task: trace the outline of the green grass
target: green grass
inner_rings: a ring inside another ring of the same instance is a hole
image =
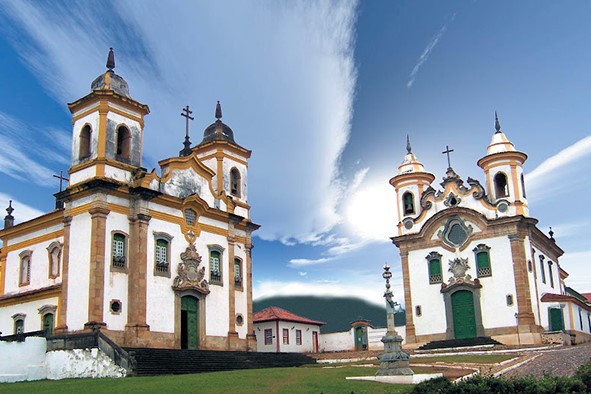
[[[466,355],[448,356],[416,357],[411,357],[411,363],[430,363],[443,362],[448,363],[452,362],[461,363],[488,364],[498,363],[504,361],[517,357],[513,355],[494,354],[489,355]]]
[[[326,394],[335,393],[409,393],[413,386],[409,385],[391,385],[372,382],[354,381],[344,380],[348,376],[364,376],[373,375],[377,370],[373,368],[347,367],[328,368],[282,368],[220,372],[189,375],[173,375],[153,377],[133,377],[121,379],[71,379],[59,381],[46,381],[0,384],[0,392],[5,393],[80,393],[84,394],[101,393],[115,394],[120,393],[215,393],[322,393]]]

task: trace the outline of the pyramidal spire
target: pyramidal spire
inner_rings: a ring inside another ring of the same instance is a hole
[[[495,125],[496,133],[500,133],[501,131],[501,126],[498,117],[497,111],[495,111]]]
[[[115,67],[115,61],[113,48],[110,48],[107,60],[106,66],[109,70],[113,70]]]
[[[407,143],[406,147],[407,151],[407,154],[411,154],[412,153],[412,149],[409,136],[407,133]]]
[[[222,117],[222,111],[220,101],[218,100],[216,105],[216,109],[215,114],[216,119],[220,120]]]

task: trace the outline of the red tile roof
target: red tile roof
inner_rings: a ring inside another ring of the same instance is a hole
[[[320,325],[325,325],[325,322],[316,321],[303,317],[299,316],[295,314],[278,307],[270,307],[254,314],[253,318],[253,322],[255,323],[278,320],[285,321],[295,322],[307,324]]]
[[[582,296],[586,298],[588,302],[591,302],[591,293],[581,293]]]
[[[588,311],[591,311],[591,306],[585,303],[579,299],[573,296],[560,294],[546,293],[541,297],[541,302],[571,302],[579,306]]]

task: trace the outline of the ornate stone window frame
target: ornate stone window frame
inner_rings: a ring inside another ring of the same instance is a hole
[[[57,307],[56,305],[52,305],[46,304],[39,308],[38,309],[39,314],[40,316],[40,320],[41,330],[45,329],[44,328],[44,321],[46,316],[49,315],[53,315],[53,325],[51,332],[53,332],[53,328],[55,328],[55,319],[57,315]]]
[[[30,285],[31,271],[31,265],[33,250],[23,250],[19,255],[19,287],[26,286]]]
[[[22,330],[21,334],[26,332],[25,325],[26,318],[26,314],[22,313],[17,313],[13,315],[12,314],[13,324],[13,334],[18,335],[16,334],[20,334],[17,331],[17,326],[18,322],[22,322]]]
[[[153,233],[154,241],[154,268],[153,272],[154,276],[157,276],[171,278],[171,247],[172,241],[174,237],[167,233],[154,231]],[[157,258],[158,240],[166,241],[167,244],[166,249],[166,264],[158,262]]]
[[[112,230],[111,233],[110,261],[110,268],[111,272],[128,273],[129,249],[129,235],[121,230]],[[115,235],[122,235],[124,238],[124,250],[122,258],[118,257],[116,258],[113,253],[113,248],[115,240]],[[117,261],[114,260],[117,259]]]
[[[438,238],[447,245],[453,248],[460,248],[467,243],[471,236],[473,232],[473,228],[470,224],[466,225],[466,223],[458,216],[452,216],[446,222],[443,229],[438,232]],[[460,226],[461,230],[466,233],[465,239],[458,244],[449,238],[451,233],[453,229],[456,225]]]
[[[434,251],[428,254],[425,258],[427,261],[428,266],[429,284],[436,284],[443,283],[442,259],[442,255]],[[439,273],[432,273],[432,261],[437,260],[439,261]]]
[[[58,241],[54,241],[46,248],[48,252],[48,276],[50,279],[54,279],[60,276],[61,268],[62,253],[63,249],[63,244]],[[57,259],[55,260],[53,259],[54,255],[53,254],[56,249],[58,249]],[[54,267],[56,268],[54,273]]]
[[[485,277],[492,277],[492,267],[490,255],[490,250],[491,248],[484,244],[478,244],[473,250],[475,258],[476,275],[478,278]],[[483,253],[486,254],[488,262],[488,267],[480,267],[478,263],[478,256]]]
[[[208,249],[208,266],[210,277],[209,284],[214,285],[223,286],[223,266],[224,254],[225,248],[217,244],[211,244],[207,245]],[[219,271],[215,272],[212,268],[212,252],[216,252],[219,253]]]

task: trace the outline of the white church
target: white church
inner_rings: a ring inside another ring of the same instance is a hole
[[[0,231],[0,331],[5,335],[44,329],[54,334],[100,330],[121,346],[256,351],[252,314],[252,234],[259,226],[250,220],[248,198],[248,162],[251,152],[236,143],[232,129],[223,122],[220,103],[216,106],[215,120],[204,132],[202,141],[191,148],[187,126],[184,148],[179,155],[161,160],[159,171],[142,169],[142,143],[144,120],[150,108],[131,97],[126,80],[114,72],[114,54],[110,51],[106,70],[92,82],[90,93],[68,105],[72,115],[72,154],[68,188],[56,195],[59,202],[57,210],[14,226],[13,207],[8,206],[4,229]],[[189,120],[191,111],[186,107],[184,114]]]
[[[407,153],[396,175],[389,181],[396,191],[398,216],[397,235],[391,238],[400,251],[406,309],[406,342],[411,348],[433,341],[488,337],[505,344],[541,344],[549,332],[565,332],[578,342],[591,340],[591,306],[563,283],[568,275],[558,261],[564,252],[556,243],[552,233],[548,236],[537,227],[538,220],[530,218],[523,167],[528,155],[517,150],[504,134],[497,117],[494,133],[486,154],[477,163],[484,173],[485,185],[468,177],[465,183],[449,165],[439,191],[434,178],[418,160],[407,140]]]

